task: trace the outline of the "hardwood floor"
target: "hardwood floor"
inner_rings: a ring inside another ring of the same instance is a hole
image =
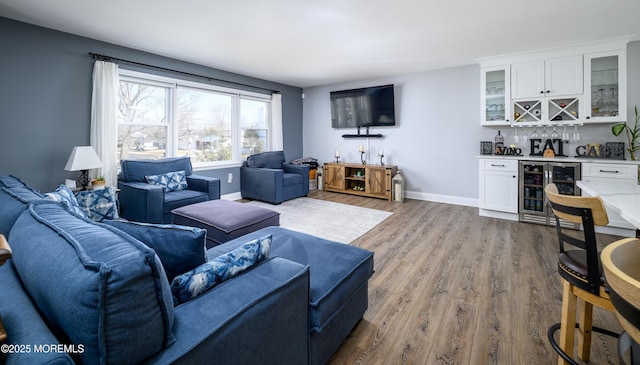
[[[547,340],[547,327],[560,321],[561,299],[561,283],[557,268],[558,243],[554,228],[545,226],[479,217],[477,208],[414,200],[399,203],[314,190],[309,197],[394,212],[388,219],[352,243],[375,252],[375,272],[369,283],[369,308],[364,317],[333,356],[329,364],[554,364],[558,358]],[[615,339],[594,332],[590,364],[618,364],[618,359]],[[594,325],[620,332],[621,328],[612,313],[594,308]],[[603,245],[620,238],[601,234],[598,241]]]

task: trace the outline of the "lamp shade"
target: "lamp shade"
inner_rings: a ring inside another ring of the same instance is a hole
[[[76,171],[87,170],[96,168],[100,168],[103,166],[102,162],[96,153],[92,146],[75,146],[73,149],[64,169],[67,171]]]

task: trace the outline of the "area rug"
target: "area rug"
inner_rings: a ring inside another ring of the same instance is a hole
[[[334,241],[345,243],[350,243],[370,230],[394,213],[389,212],[315,199],[303,197],[283,202],[279,206],[257,201],[250,201],[245,204],[258,206],[280,212],[280,227],[302,232]]]

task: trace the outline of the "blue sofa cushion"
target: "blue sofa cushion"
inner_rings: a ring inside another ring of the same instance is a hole
[[[0,219],[0,234],[4,235],[8,238],[12,227],[18,218],[27,208],[29,203],[35,201],[48,201],[45,197],[37,191],[27,186],[18,187],[8,188],[4,187],[0,188],[0,210],[2,210],[2,219]]]
[[[182,170],[180,171],[168,172],[163,174],[153,175],[149,175],[145,176],[146,181],[151,184],[160,186],[164,188],[166,192],[170,192],[189,189],[188,188],[185,172],[186,171]]]
[[[174,298],[174,304],[177,305],[188,301],[204,293],[216,285],[225,281],[235,276],[254,265],[264,260],[269,254],[272,235],[267,235],[248,242],[227,253],[215,258],[184,274],[178,276],[172,281],[171,288]]]
[[[28,185],[18,178],[12,175],[2,175],[4,176],[0,176],[0,187],[5,187],[9,188],[18,187],[25,187]]]
[[[153,249],[159,257],[165,270],[168,282],[172,281],[174,277],[193,269],[206,262],[206,230],[198,228],[168,224],[158,224],[142,223],[119,220],[104,220],[103,223],[117,228],[125,232]]]
[[[174,314],[169,284],[165,279],[164,269],[154,251],[120,230],[72,214],[63,206],[54,202],[46,201],[32,205],[17,220],[12,230],[11,241],[13,256],[12,260],[25,288],[56,337],[76,346],[83,345],[84,351],[78,358],[83,363],[137,363],[175,342],[172,330]]]
[[[116,191],[114,187],[108,187],[103,189],[83,191],[79,192],[75,195],[79,206],[84,212],[88,218],[97,221],[101,221],[104,219],[117,219],[119,218],[117,206]]]
[[[266,152],[252,155],[248,156],[246,162],[246,166],[251,167],[259,168],[263,168],[282,169],[282,165],[285,161],[284,151],[269,151],[271,152]]]
[[[163,209],[164,213],[170,213],[172,210],[180,207],[189,205],[206,201],[208,201],[209,197],[207,193],[193,190],[181,190],[168,193],[165,193],[165,199]]]
[[[159,160],[125,160],[121,161],[121,180],[128,182],[147,182],[145,177],[149,175],[155,175],[162,174],[173,171],[185,171],[185,175],[190,176],[192,173],[192,166],[189,156],[185,157],[167,158]]]
[[[87,213],[82,209],[81,209],[75,196],[73,192],[65,185],[60,185],[54,192],[46,193],[45,196],[47,198],[60,203],[66,206],[71,211],[83,217],[87,217]]]

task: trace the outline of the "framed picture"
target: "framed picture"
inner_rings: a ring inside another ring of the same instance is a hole
[[[480,153],[483,155],[492,155],[493,153],[493,142],[489,141],[481,141],[480,144]]]

